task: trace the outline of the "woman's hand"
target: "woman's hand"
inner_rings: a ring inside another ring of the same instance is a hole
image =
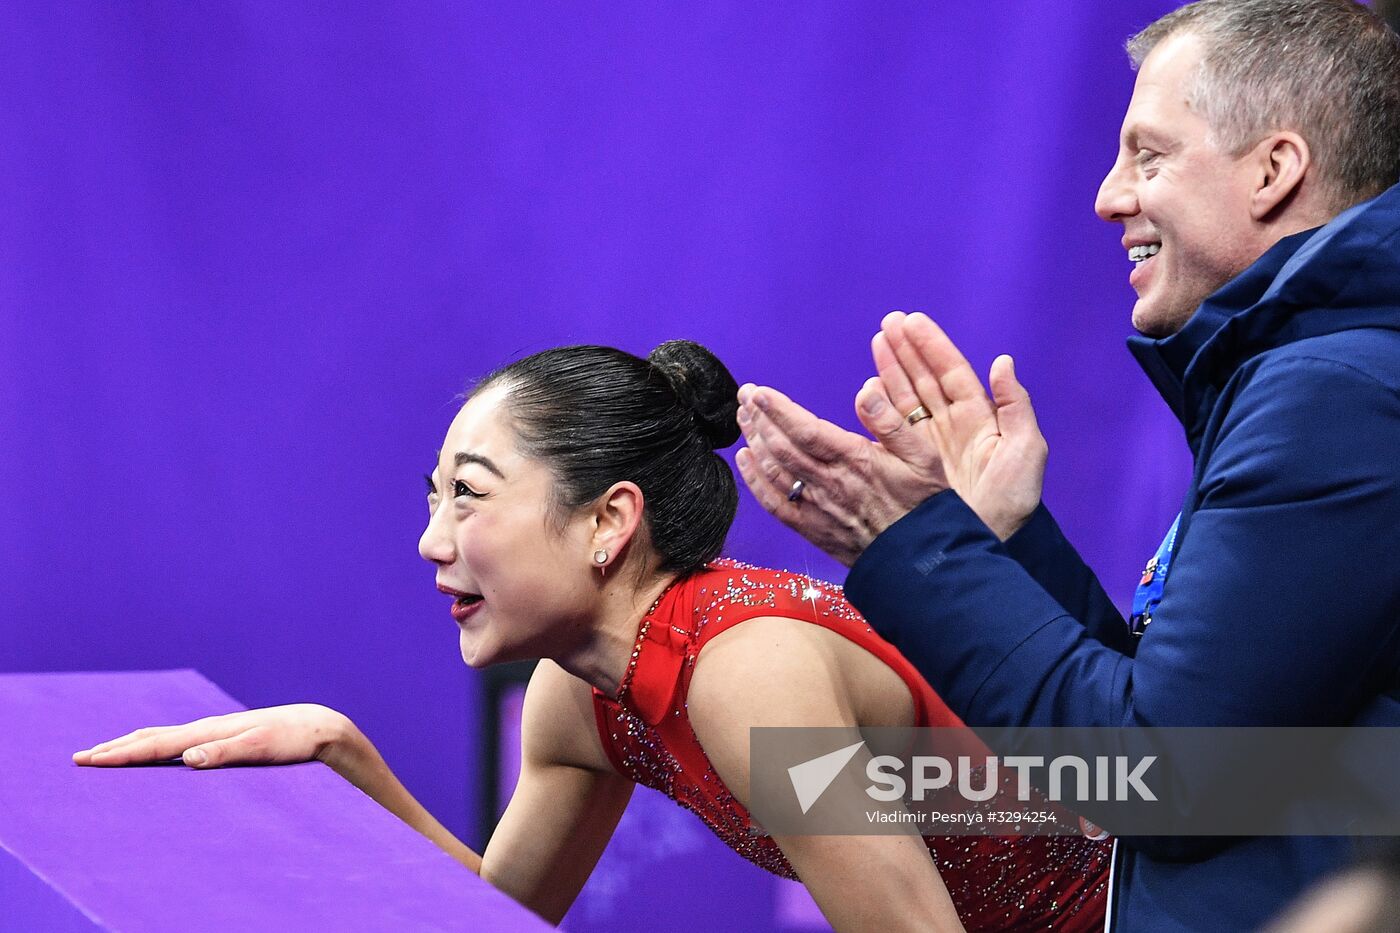
[[[481,856],[460,842],[412,797],[365,735],[344,715],[323,705],[295,704],[209,717],[181,725],[143,728],[72,755],[77,765],[106,767],[139,764],[181,758],[190,768],[207,769],[231,765],[275,765],[321,760],[344,778],[474,872],[480,872]]]
[[[179,757],[190,767],[205,769],[231,765],[259,765],[288,764],[320,759],[334,766],[332,750],[358,731],[346,716],[322,705],[295,704],[208,717],[181,725],[142,728],[72,755],[77,765],[110,767],[163,761]]]

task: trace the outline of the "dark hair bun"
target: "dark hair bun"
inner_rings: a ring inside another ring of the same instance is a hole
[[[738,385],[724,364],[706,348],[690,340],[671,340],[658,345],[648,356],[648,361],[667,378],[682,403],[690,408],[699,431],[713,449],[726,448],[741,437],[736,418]]]
[[[659,346],[647,360],[613,347],[571,346],[542,351],[493,372],[478,384],[473,394],[497,383],[509,387],[505,398],[520,453],[547,464],[557,480],[552,496],[565,515],[596,501],[614,484],[627,479],[643,491],[651,546],[662,559],[660,569],[689,575],[719,555],[739,504],[736,480],[726,461],[713,451],[738,439],[736,385],[728,370],[708,351],[691,341],[672,341]]]

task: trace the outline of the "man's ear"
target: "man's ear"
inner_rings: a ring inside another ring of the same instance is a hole
[[[1252,155],[1258,170],[1257,179],[1250,203],[1252,219],[1258,222],[1264,221],[1298,192],[1311,166],[1311,151],[1306,141],[1297,133],[1286,131],[1271,134],[1259,143]]]
[[[591,542],[590,560],[595,567],[605,568],[617,560],[637,533],[644,515],[644,497],[639,487],[630,481],[615,483],[596,502],[593,508],[593,531]]]

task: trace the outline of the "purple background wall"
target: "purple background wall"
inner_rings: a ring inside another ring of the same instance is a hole
[[[420,483],[466,379],[512,357],[561,342],[607,342],[642,353],[663,339],[686,335],[714,347],[740,379],[774,383],[824,415],[853,426],[850,399],[870,370],[866,341],[889,308],[933,312],[983,371],[996,352],[1015,353],[1053,448],[1047,498],[1120,601],[1175,510],[1188,465],[1178,430],[1122,347],[1131,299],[1119,234],[1090,211],[1132,84],[1121,41],[1173,5],[1169,0],[1030,1],[1004,4],[501,4],[413,3],[373,9],[253,2],[225,5],[8,3],[0,14],[0,670],[196,667],[249,706],[314,699],[344,709],[375,739],[411,789],[452,828],[481,843],[469,821],[476,679],[458,660],[455,628],[414,547],[424,516]],[[839,578],[839,569],[744,500],[730,553]],[[724,917],[666,896],[700,928],[756,916],[779,895],[735,858],[717,883],[694,855],[678,871],[732,891]],[[579,912],[578,925],[643,926],[635,853],[617,855]]]

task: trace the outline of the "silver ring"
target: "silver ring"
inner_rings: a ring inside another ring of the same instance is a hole
[[[909,425],[913,425],[923,420],[930,418],[930,414],[924,406],[920,405],[906,415],[905,420]]]
[[[788,501],[795,502],[800,499],[806,484],[800,479],[794,481],[787,495]]]

